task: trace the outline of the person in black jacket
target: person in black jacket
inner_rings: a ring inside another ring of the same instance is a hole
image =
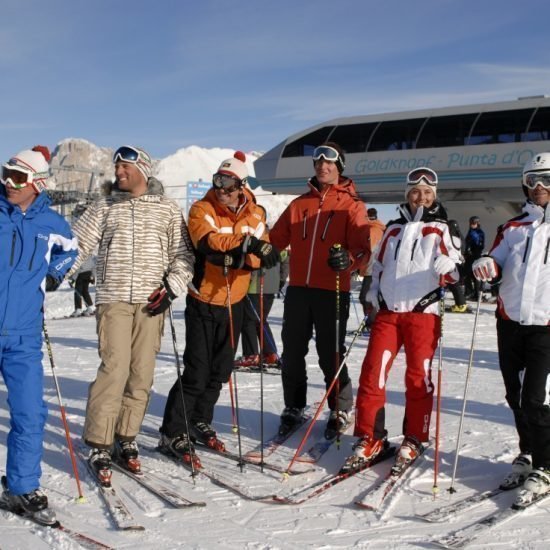
[[[478,300],[478,295],[481,288],[481,283],[474,278],[472,272],[472,266],[473,262],[481,257],[485,246],[485,234],[480,225],[480,218],[477,216],[472,216],[469,220],[470,227],[465,240],[465,263],[464,272],[465,294],[467,299]]]

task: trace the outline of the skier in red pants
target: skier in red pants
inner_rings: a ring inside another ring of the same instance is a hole
[[[430,420],[433,401],[433,385],[431,379],[431,364],[440,335],[440,320],[438,314],[438,303],[440,299],[440,278],[450,284],[458,280],[457,264],[461,261],[460,250],[456,249],[450,234],[445,209],[436,199],[438,179],[434,170],[422,167],[408,173],[405,196],[408,201],[400,207],[401,217],[388,224],[374,260],[372,284],[365,300],[380,310],[372,327],[368,350],[362,368],[356,405],[355,435],[360,438],[354,446],[354,456],[349,459],[359,463],[373,458],[384,448],[386,436],[385,421],[386,382],[394,359],[400,348],[404,346],[406,358],[405,387],[406,406],[403,426],[404,438],[397,456],[397,464],[412,462],[422,450],[422,442],[428,441]]]

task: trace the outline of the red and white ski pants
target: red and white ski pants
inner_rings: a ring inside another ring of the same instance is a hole
[[[385,433],[385,420],[386,382],[394,359],[400,348],[404,346],[406,358],[405,387],[406,406],[403,427],[404,435],[413,435],[421,442],[428,441],[434,387],[431,380],[431,365],[440,335],[440,317],[434,314],[406,312],[398,313],[382,310],[377,315],[371,331],[367,353],[362,366],[356,405],[355,435],[359,437],[367,435],[381,440]]]

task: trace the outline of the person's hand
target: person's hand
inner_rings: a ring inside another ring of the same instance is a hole
[[[163,280],[163,284],[158,288],[152,292],[148,299],[147,309],[150,315],[155,316],[165,312],[169,307],[176,296],[172,291],[165,277]]]
[[[280,260],[280,254],[276,247],[267,241],[261,240],[253,236],[251,236],[248,243],[247,251],[260,259],[262,267],[269,269],[275,266]]]
[[[51,275],[47,274],[46,277],[45,290],[48,292],[56,291],[62,282]]]
[[[238,269],[242,268],[244,263],[244,257],[241,244],[239,246],[224,252],[211,252],[206,254],[206,261],[214,265],[223,267],[225,271],[227,268]]]
[[[472,272],[475,278],[480,281],[490,281],[498,276],[498,267],[496,263],[493,258],[489,256],[485,256],[478,259],[473,262],[472,267]]]
[[[329,252],[329,257],[327,261],[328,265],[332,270],[337,272],[344,271],[349,268],[351,264],[351,260],[349,252],[344,248],[340,246],[332,246]]]
[[[374,289],[368,289],[370,290],[366,293],[365,300],[367,304],[371,304],[374,309],[378,310],[379,308],[378,291]]]
[[[442,254],[438,256],[434,259],[433,267],[434,271],[439,275],[445,275],[454,271],[456,267],[456,263],[447,255]]]

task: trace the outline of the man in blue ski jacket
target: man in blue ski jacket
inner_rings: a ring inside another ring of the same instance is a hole
[[[0,501],[6,507],[33,515],[49,513],[47,497],[39,490],[44,427],[47,415],[47,408],[43,398],[42,336],[43,318],[43,306],[45,291],[56,290],[77,256],[77,243],[67,222],[49,207],[51,201],[44,191],[49,173],[49,152],[46,147],[38,146],[33,150],[22,151],[3,164],[0,189],[0,369],[6,386],[10,411],[10,431],[7,438],[7,457],[6,476],[2,478],[3,491]]]

